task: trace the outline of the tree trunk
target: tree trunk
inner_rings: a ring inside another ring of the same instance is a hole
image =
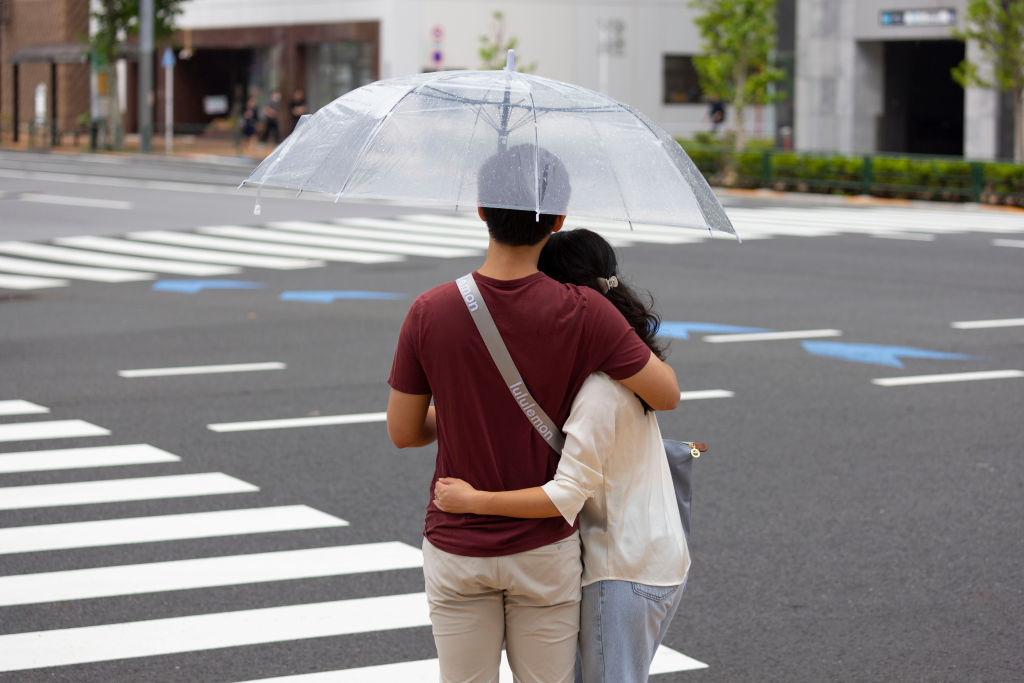
[[[119,98],[119,86],[117,62],[112,59],[105,68],[108,74],[107,115],[107,144],[111,149],[120,150],[123,139],[122,130],[123,125]]]
[[[1018,163],[1024,163],[1024,98],[1024,88],[1017,87],[1013,90],[1014,104],[1014,137],[1015,161]]]

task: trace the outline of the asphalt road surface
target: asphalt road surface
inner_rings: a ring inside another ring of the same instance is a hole
[[[23,681],[244,681],[308,674],[307,681],[427,681],[435,654],[425,611],[419,546],[434,449],[395,450],[384,433],[386,380],[400,323],[417,293],[470,271],[482,261],[483,227],[462,216],[408,207],[342,204],[268,193],[254,217],[254,195],[233,190],[247,171],[245,164],[0,154],[0,679]],[[712,450],[696,463],[691,575],[682,606],[659,654],[656,681],[1012,681],[1023,676],[1024,502],[1024,214],[955,206],[852,204],[821,199],[723,196],[744,244],[692,232],[606,229],[619,244],[623,276],[654,294],[686,401],[659,418],[665,436],[708,442]],[[183,263],[205,264],[208,275],[177,274]]]

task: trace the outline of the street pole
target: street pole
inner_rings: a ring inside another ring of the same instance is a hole
[[[139,13],[139,30],[140,40],[139,63],[139,118],[140,152],[145,153],[151,152],[152,142],[152,109],[154,34],[154,7],[153,0],[140,0]]]
[[[165,132],[165,154],[170,155],[173,151],[173,86],[175,59],[173,51],[170,47],[166,47],[161,61],[164,69],[165,93],[165,114],[164,118]]]

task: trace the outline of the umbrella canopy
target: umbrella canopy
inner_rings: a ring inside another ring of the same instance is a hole
[[[513,71],[511,53],[506,70],[437,72],[379,81],[349,92],[312,115],[303,117],[295,131],[243,181],[243,185],[268,186],[329,193],[340,199],[381,199],[440,205],[456,209],[483,206],[528,210],[541,213],[713,229],[736,235],[728,217],[698,169],[674,139],[640,112],[601,94],[567,83]]]

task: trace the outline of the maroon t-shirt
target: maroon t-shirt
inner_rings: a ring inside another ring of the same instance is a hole
[[[438,549],[465,556],[498,556],[530,550],[567,537],[574,530],[560,517],[532,519],[445,513],[433,506],[433,486],[438,477],[459,477],[480,490],[510,490],[539,486],[554,477],[558,456],[531,425],[505,385],[454,282],[449,282],[423,293],[411,306],[401,330],[388,385],[406,394],[432,394],[437,417],[438,449],[435,470],[430,486],[424,534]],[[590,288],[561,284],[539,272],[524,278],[504,281],[473,274],[481,294],[529,391],[557,425],[564,425],[579,387],[592,372],[601,371],[618,380],[637,374],[649,361],[650,351],[619,312],[605,297]]]

